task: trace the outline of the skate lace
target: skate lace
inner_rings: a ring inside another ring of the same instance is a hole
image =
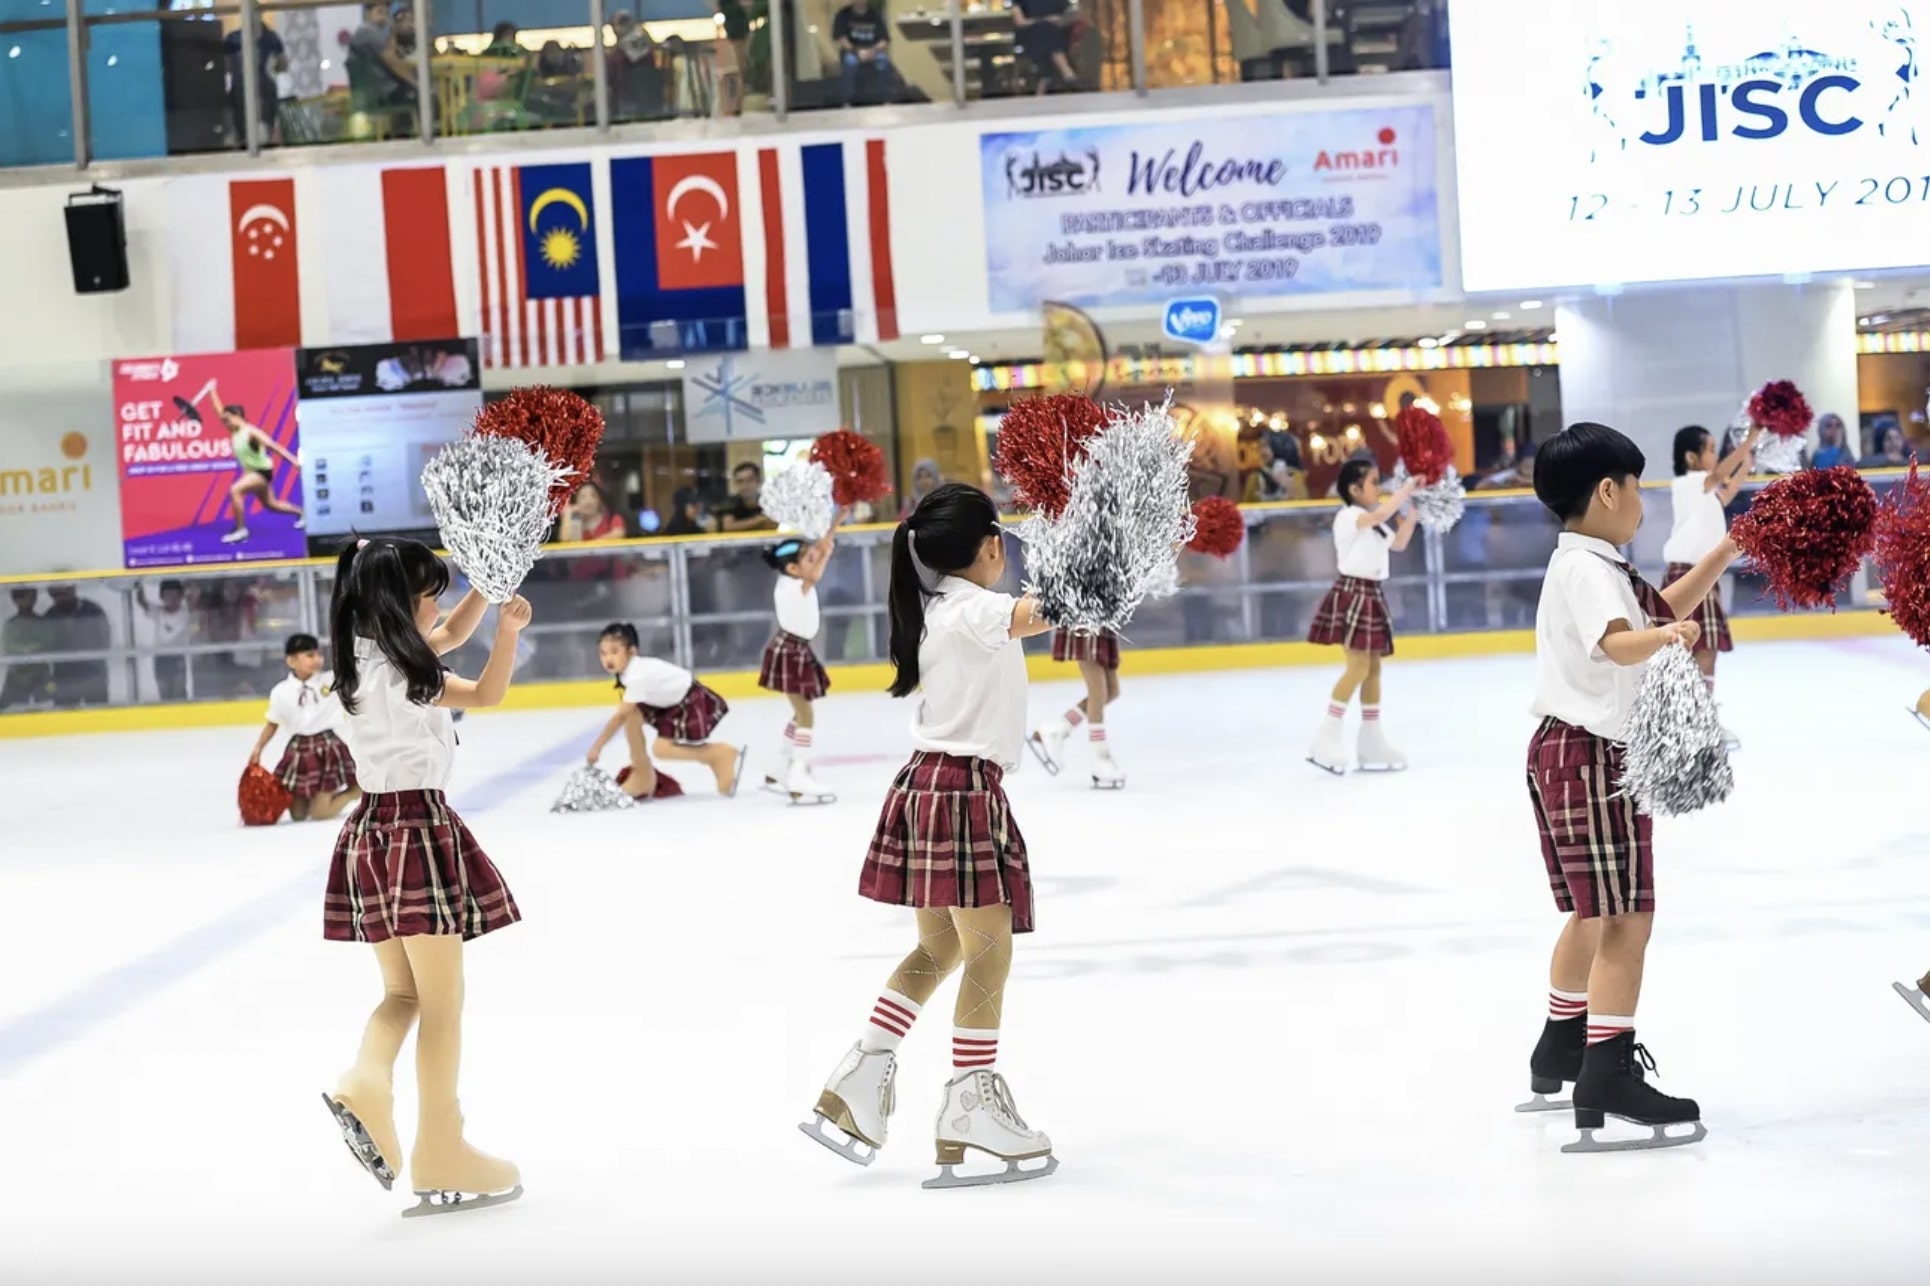
[[[887,1062],[880,1086],[880,1100],[882,1115],[888,1120],[895,1111],[895,1077],[896,1063],[894,1058]]]
[[[1646,1080],[1646,1074],[1656,1074],[1657,1067],[1654,1059],[1645,1046],[1638,1043],[1632,1047],[1634,1058],[1631,1069],[1637,1080]]]
[[[988,1076],[990,1085],[989,1102],[994,1112],[1003,1123],[1022,1133],[1030,1133],[1030,1128],[1020,1115],[1008,1085],[1002,1075],[991,1072]]]

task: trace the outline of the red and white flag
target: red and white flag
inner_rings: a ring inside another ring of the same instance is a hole
[[[448,170],[438,165],[407,167],[356,166],[311,171],[319,227],[311,239],[319,244],[320,256],[312,256],[308,281],[325,299],[326,332],[310,341],[343,344],[451,339],[464,334],[459,319]]]
[[[232,179],[220,175],[170,179],[168,193],[170,209],[169,238],[175,351],[186,353],[293,347],[302,344],[300,245],[294,178]]]

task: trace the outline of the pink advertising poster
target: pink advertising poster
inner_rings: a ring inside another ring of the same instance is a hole
[[[125,565],[130,568],[304,557],[307,546],[301,524],[302,488],[297,434],[295,364],[292,349],[117,360],[113,377]]]

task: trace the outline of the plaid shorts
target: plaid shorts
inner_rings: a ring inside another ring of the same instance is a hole
[[[729,707],[723,698],[700,682],[693,680],[688,692],[675,707],[660,708],[639,704],[644,720],[656,729],[659,735],[679,744],[702,745],[729,711]]]
[[[1527,780],[1546,868],[1557,907],[1585,919],[1655,910],[1651,820],[1619,786],[1624,767],[1623,746],[1553,718],[1546,718],[1531,739],[1527,759]]]
[[[1318,605],[1307,640],[1315,644],[1341,646],[1346,649],[1384,656],[1394,653],[1394,639],[1389,612],[1380,582],[1347,576],[1339,577]]]
[[[353,761],[346,744],[331,730],[312,735],[291,737],[275,770],[275,776],[296,799],[307,799],[323,794],[334,794],[354,786],[356,782]]]
[[[1026,847],[1001,786],[1002,770],[988,760],[916,750],[890,787],[864,862],[859,891],[863,897],[889,904],[918,907],[983,907],[1007,902],[1011,907],[1015,934],[1033,929],[1033,902]]]
[[[1686,618],[1698,622],[1701,632],[1696,651],[1730,652],[1734,649],[1728,617],[1722,605],[1719,588],[1713,588],[1705,598]],[[1664,589],[1694,570],[1690,564],[1669,563],[1663,582]]]
[[[822,698],[830,686],[829,676],[808,641],[784,631],[778,631],[764,650],[758,683],[762,688],[812,701]]]
[[[1080,661],[1091,661],[1108,670],[1117,670],[1121,664],[1118,637],[1109,631],[1097,633],[1078,633],[1061,628],[1054,631],[1052,641],[1052,658],[1055,662]]]
[[[337,941],[377,942],[417,935],[457,935],[470,940],[519,921],[520,911],[499,872],[440,791],[403,791],[366,795],[343,824],[333,853],[324,900],[324,938]]]

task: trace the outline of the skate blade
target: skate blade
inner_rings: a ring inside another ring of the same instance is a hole
[[[735,798],[744,781],[744,770],[748,756],[748,746],[739,749],[736,759],[731,788],[725,795],[729,798]]]
[[[1125,783],[1124,778],[1114,781],[1104,781],[1094,776],[1092,780],[1092,786],[1094,790],[1111,791],[1124,789]]]
[[[1320,761],[1309,755],[1305,761],[1324,772],[1338,777],[1345,775],[1346,770],[1344,766],[1331,765]]]
[[[1363,762],[1357,766],[1356,771],[1362,773],[1389,774],[1403,772],[1407,770],[1408,765],[1404,763],[1392,764],[1369,764]]]
[[[798,1127],[801,1132],[832,1152],[861,1167],[869,1167],[875,1160],[879,1152],[863,1140],[847,1133],[822,1114],[814,1112],[812,1120],[800,1123]],[[825,1127],[829,1127],[831,1133],[827,1135]]]
[[[1514,1111],[1518,1113],[1542,1113],[1572,1109],[1572,1098],[1555,1098],[1541,1092],[1532,1092],[1530,1100],[1515,1106]]]
[[[391,1190],[395,1176],[394,1170],[382,1156],[368,1133],[354,1113],[337,1102],[331,1095],[324,1093],[324,1100],[342,1134],[344,1142],[358,1163],[387,1190]]]
[[[1678,1125],[1693,1125],[1692,1132],[1681,1135],[1667,1134],[1668,1125],[1652,1125],[1650,1137],[1624,1140],[1603,1140],[1596,1137],[1598,1130],[1590,1128],[1579,1129],[1579,1139],[1562,1146],[1561,1152],[1575,1154],[1651,1150],[1684,1146],[1700,1142],[1707,1137],[1708,1131],[1702,1122],[1674,1123]]]
[[[1045,1165],[1027,1170],[1019,1160],[1007,1160],[1005,1170],[981,1175],[960,1175],[955,1164],[940,1164],[938,1176],[923,1181],[922,1188],[929,1190],[964,1188],[1026,1182],[1047,1177],[1055,1173],[1058,1167],[1057,1157],[1048,1154],[1044,1159]]]
[[[1036,733],[1028,737],[1026,744],[1050,775],[1059,775],[1061,769],[1059,764],[1051,758],[1045,749],[1042,741]]]
[[[827,793],[811,796],[806,796],[787,792],[790,804],[795,807],[806,807],[830,804],[837,800],[835,794]]]
[[[519,1200],[525,1191],[520,1183],[507,1191],[493,1194],[472,1194],[443,1190],[417,1191],[418,1204],[403,1211],[401,1216],[406,1219],[470,1211],[507,1204]]]
[[[1901,982],[1892,983],[1894,989],[1925,1021],[1930,1021],[1930,997],[1926,997],[1919,987]]]
[[[1912,707],[1909,712],[1916,721],[1922,726],[1930,731],[1930,717],[1926,717],[1923,712]]]

